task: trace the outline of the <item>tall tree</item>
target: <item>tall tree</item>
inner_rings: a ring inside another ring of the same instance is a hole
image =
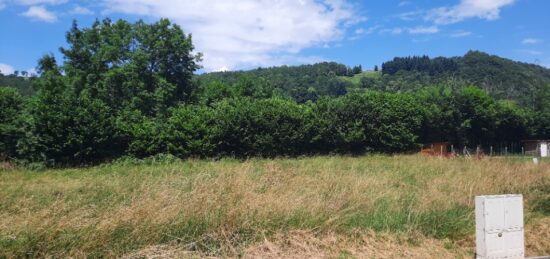
[[[153,24],[146,24],[140,20],[134,24],[120,20],[116,22],[106,19],[94,23],[90,28],[80,29],[75,22],[66,36],[69,47],[60,49],[64,56],[64,64],[59,67],[53,55],[46,55],[39,62],[38,71],[42,76],[34,83],[37,91],[29,107],[30,118],[25,125],[26,137],[22,139],[18,145],[22,157],[35,161],[44,161],[50,164],[77,164],[100,161],[120,154],[129,147],[131,135],[123,127],[131,118],[126,114],[136,114],[136,118],[145,117],[145,121],[152,117],[165,118],[169,113],[168,108],[188,101],[193,90],[192,75],[197,68],[200,55],[193,54],[191,36],[186,34],[177,26],[165,19]]]
[[[119,110],[123,108],[137,109],[148,115],[154,115],[165,114],[170,106],[188,101],[193,89],[192,78],[193,72],[199,68],[200,54],[194,55],[191,35],[185,34],[178,25],[172,24],[167,18],[153,24],[146,24],[142,20],[132,24],[122,20],[113,23],[109,18],[102,21],[96,21],[90,28],[80,29],[75,21],[66,36],[69,48],[60,48],[65,57],[64,69],[71,84],[77,92],[87,91],[92,98],[99,98],[115,110]]]

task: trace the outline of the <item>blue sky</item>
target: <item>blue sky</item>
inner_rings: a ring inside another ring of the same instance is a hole
[[[0,71],[7,75],[14,70],[32,71],[38,58],[47,53],[54,53],[62,61],[58,48],[65,45],[65,34],[74,18],[82,26],[88,26],[97,18],[125,19],[133,21],[140,19],[150,22],[166,17],[178,24],[188,33],[192,33],[196,51],[204,53],[203,71],[246,69],[260,66],[289,65],[327,61],[337,61],[351,66],[360,64],[367,69],[398,56],[418,55],[443,56],[457,56],[474,49],[521,61],[539,64],[550,68],[550,15],[550,0],[441,0],[437,1],[417,0],[358,1],[354,0],[224,0],[199,1],[195,0],[104,0],[90,1],[52,0],[0,0]]]

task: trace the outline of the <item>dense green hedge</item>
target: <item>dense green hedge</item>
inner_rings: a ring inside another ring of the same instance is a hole
[[[262,155],[266,156],[287,155],[295,155],[308,152],[312,131],[311,119],[312,115],[309,107],[297,104],[293,101],[278,99],[260,99],[241,98],[237,99],[228,99],[214,105],[215,122],[213,126],[216,151],[221,154],[228,155],[247,156]]]
[[[399,152],[412,150],[418,147],[418,135],[423,115],[419,104],[411,95],[405,95],[371,92],[363,94],[351,95],[338,98],[325,98],[316,103],[299,104],[291,100],[279,98],[257,99],[246,97],[225,99],[210,106],[184,105],[173,109],[167,118],[150,118],[128,114],[124,115],[125,121],[120,128],[129,141],[127,152],[131,155],[141,157],[154,155],[160,153],[170,153],[179,157],[200,156],[216,156],[220,155],[244,157],[255,156],[293,156],[307,154],[335,152],[346,153],[358,153],[367,151],[384,152]]]
[[[239,157],[262,156],[291,156],[324,153],[334,153],[355,154],[367,152],[390,153],[414,151],[424,142],[441,141],[451,141],[456,144],[475,145],[501,141],[515,141],[537,133],[537,128],[545,128],[535,123],[538,115],[508,102],[496,101],[480,89],[471,87],[456,93],[446,91],[442,88],[435,88],[428,94],[424,93],[410,94],[371,92],[321,99],[315,103],[299,104],[292,100],[275,97],[260,99],[248,97],[233,97],[224,99],[209,106],[189,104],[172,107],[166,116],[153,117],[144,115],[138,110],[126,110],[116,113],[99,100],[90,99],[83,96],[75,97],[67,94],[49,96],[42,90],[25,105],[23,99],[14,91],[0,91],[0,103],[2,107],[2,121],[0,125],[3,153],[12,157],[30,161],[64,165],[99,162],[126,155],[144,157],[167,153],[183,158],[190,157],[232,156]],[[20,113],[12,112],[19,109],[25,111]]]
[[[340,98],[326,98],[321,100],[313,107],[317,118],[316,124],[320,132],[317,140],[320,147],[326,151],[333,151],[359,153],[367,151],[382,152],[400,152],[413,150],[418,147],[418,134],[423,116],[422,106],[415,99],[412,95],[369,92],[368,93],[348,95]]]
[[[23,133],[20,126],[22,117],[20,114],[24,107],[24,99],[15,88],[3,87],[0,90],[0,159],[9,157],[13,157],[16,153],[16,146],[18,141]]]

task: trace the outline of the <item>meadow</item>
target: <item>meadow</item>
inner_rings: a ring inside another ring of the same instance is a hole
[[[74,169],[50,169],[35,171],[4,164],[0,165],[0,258],[25,257],[114,257],[137,258],[172,257],[272,257],[299,258],[303,257],[382,258],[406,257],[413,258],[472,258],[475,248],[474,197],[478,195],[514,193],[524,194],[526,247],[527,255],[550,255],[550,161],[544,159],[539,166],[524,158],[447,159],[414,155],[387,156],[370,155],[366,156],[323,156],[299,158],[262,159],[180,160],[165,155],[144,160],[124,159],[100,166]]]

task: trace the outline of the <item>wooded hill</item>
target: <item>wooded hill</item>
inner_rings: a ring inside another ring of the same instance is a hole
[[[4,75],[0,72],[0,87],[12,87],[17,89],[22,95],[29,96],[34,94],[34,90],[32,86],[32,80],[34,79],[33,77],[19,76],[19,73],[15,74],[8,75]]]
[[[545,91],[549,91],[548,84],[550,84],[550,70],[541,66],[526,63],[518,62],[477,51],[470,51],[462,57],[445,58],[441,57],[431,59],[427,56],[419,57],[395,58],[391,61],[383,64],[382,69],[383,76],[379,88],[383,90],[415,90],[426,85],[441,84],[446,84],[458,86],[475,85],[487,91],[495,98],[513,100],[532,109],[537,101],[537,97],[543,95]]]
[[[209,73],[197,76],[198,85],[206,91],[213,91],[212,87],[218,89],[224,85],[233,86],[237,88],[244,88],[252,84],[256,86],[258,93],[249,93],[252,95],[256,94],[267,95],[282,95],[291,97],[296,101],[302,103],[308,101],[315,101],[322,96],[338,96],[345,95],[350,87],[354,87],[346,81],[340,79],[342,77],[350,77],[362,72],[360,66],[350,68],[344,65],[333,62],[325,62],[312,65],[290,66],[263,68],[247,71],[219,72]]]
[[[503,99],[512,100],[525,107],[534,108],[545,91],[549,91],[550,77],[550,70],[541,66],[514,61],[478,51],[470,51],[462,57],[444,57],[430,58],[426,56],[398,57],[382,64],[381,71],[373,71],[361,72],[360,66],[352,68],[334,62],[290,67],[286,66],[266,68],[244,71],[222,72],[209,73],[197,76],[198,83],[205,89],[223,84],[228,85],[241,86],[248,81],[260,83],[264,95],[273,92],[291,97],[298,102],[315,101],[321,96],[337,96],[352,92],[368,90],[377,90],[393,92],[408,92],[435,85],[442,85],[454,88],[460,88],[473,85],[480,87],[497,99]]]

